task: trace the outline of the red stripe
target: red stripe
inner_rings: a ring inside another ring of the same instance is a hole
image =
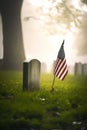
[[[59,59],[57,59],[54,70],[54,75],[60,79],[63,80],[67,74],[68,72],[66,61],[65,57],[63,60]]]
[[[57,72],[62,62],[62,60],[59,60],[57,64],[56,65],[55,72],[56,74],[56,70]]]
[[[64,74],[63,70],[65,70],[65,66],[59,73],[57,73],[58,78],[62,77],[63,73]]]
[[[58,59],[55,67],[55,72],[54,72],[55,74],[58,69],[62,61],[63,60]]]
[[[68,69],[64,77],[63,76],[63,80],[68,73]]]
[[[55,74],[58,75],[61,71],[61,70],[63,67],[65,63],[65,60],[61,61],[61,62],[60,66],[58,66],[56,71]]]
[[[60,73],[66,62],[65,60],[63,61],[62,61],[61,65],[57,72],[58,73]]]
[[[67,68],[67,67],[66,65],[65,68],[64,67],[59,77],[60,79],[66,70]]]
[[[68,72],[68,69],[62,79],[63,81]]]
[[[62,67],[59,73],[59,77],[63,72],[64,69],[65,71],[67,64],[66,66],[66,61],[63,67]]]

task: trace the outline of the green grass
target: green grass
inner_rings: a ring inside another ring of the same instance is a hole
[[[0,71],[0,130],[32,130],[30,129],[39,130],[87,130],[87,76],[78,76],[68,75],[63,82],[56,78],[54,86],[55,90],[53,93],[50,92],[53,78],[53,74],[45,74],[41,75],[40,91],[27,92],[23,92],[22,81],[23,77],[22,76],[22,72]]]

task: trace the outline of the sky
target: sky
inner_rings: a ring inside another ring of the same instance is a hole
[[[34,19],[32,18],[28,20],[24,20],[25,17],[33,16],[34,17],[38,17],[38,13],[35,6],[37,6],[39,5],[42,0],[37,0],[40,1],[40,2],[36,2],[36,5],[34,0],[34,3],[30,4],[30,0],[24,0],[24,2],[22,8],[21,16],[22,22],[22,26],[23,38],[25,51],[26,59],[35,58],[39,59],[42,62],[46,62],[47,66],[48,64],[48,70],[55,59],[56,59],[58,52],[63,40],[65,40],[65,44],[64,47],[66,56],[67,64],[72,65],[74,65],[75,62],[80,62],[84,63],[87,62],[87,53],[83,54],[84,50],[86,50],[87,47],[85,47],[87,44],[85,45],[79,42],[79,44],[78,45],[79,31],[77,30],[76,34],[72,33],[73,32],[68,32],[67,35],[63,36],[61,36],[58,34],[54,35],[56,36],[51,36],[46,33],[45,32],[41,25],[41,21],[37,19]],[[0,25],[0,56],[2,59],[3,55],[3,48],[2,44],[3,40],[2,32],[2,28],[1,24]],[[81,53],[80,54],[82,46],[83,45],[84,45],[83,52]],[[75,3],[78,9],[79,8],[78,4]],[[0,18],[0,23],[1,23],[1,16]],[[82,34],[82,32],[80,32],[81,36]],[[77,46],[81,45],[80,46],[80,47]]]

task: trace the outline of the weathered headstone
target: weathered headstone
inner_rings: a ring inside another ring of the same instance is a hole
[[[3,63],[3,59],[0,59],[0,70],[2,70]]]
[[[24,61],[23,66],[23,90],[28,90],[28,64],[30,64],[26,61]]]
[[[36,59],[33,59],[28,62],[24,62],[23,65],[23,90],[39,90],[40,88],[40,75],[41,65],[40,61]]]
[[[75,63],[75,75],[82,75],[82,65],[79,61],[79,63]]]
[[[46,73],[47,72],[47,68],[46,63],[42,62],[41,65],[41,73]]]
[[[87,75],[87,63],[86,63],[82,65],[82,73],[83,75]]]

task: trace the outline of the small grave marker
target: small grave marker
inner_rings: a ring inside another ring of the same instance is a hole
[[[75,63],[75,75],[82,75],[82,64],[80,63]]]
[[[87,75],[87,63],[86,63],[82,65],[82,73],[83,75]]]
[[[40,88],[40,75],[41,65],[40,61],[36,59],[33,59],[27,62],[24,62],[23,65],[23,90],[39,90]]]

